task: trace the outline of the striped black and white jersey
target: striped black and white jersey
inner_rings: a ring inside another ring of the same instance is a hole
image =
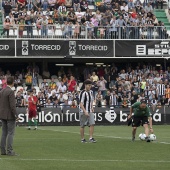
[[[90,91],[82,90],[79,95],[79,99],[80,103],[82,103],[86,111],[90,113],[91,111],[92,113],[93,98],[93,92],[91,89]],[[79,104],[79,111],[82,112],[83,112],[83,111],[80,106]]]
[[[152,85],[154,80],[151,78],[152,79],[147,79],[147,82],[151,85]]]
[[[144,91],[145,96],[148,97],[149,95],[149,91],[150,87],[149,86],[145,86]]]
[[[162,95],[160,96],[165,95],[165,85],[163,84],[159,84],[157,87],[157,91],[158,95]]]
[[[118,98],[116,94],[111,94],[110,99],[111,105],[113,106],[117,106],[118,104]]]

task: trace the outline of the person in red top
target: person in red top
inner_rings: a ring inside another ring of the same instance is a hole
[[[68,88],[68,91],[73,92],[74,91],[77,84],[77,83],[72,75],[71,77],[70,75],[70,81],[69,79],[67,84]]]
[[[136,9],[132,9],[132,13],[131,14],[132,18],[136,19],[137,17]]]
[[[31,126],[32,118],[34,120],[34,124],[35,126],[34,130],[37,130],[37,122],[36,118],[37,112],[37,104],[38,98],[35,96],[33,96],[33,90],[30,90],[30,95],[28,99],[28,111],[29,119],[28,126],[29,124],[28,130],[31,130]]]
[[[24,8],[25,8],[27,2],[25,1],[27,0],[17,0],[18,8],[18,10],[20,10]]]

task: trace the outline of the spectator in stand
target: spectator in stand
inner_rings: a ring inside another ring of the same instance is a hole
[[[25,85],[27,86],[27,90],[30,90],[32,87],[32,74],[29,70],[25,76],[26,81],[25,79]]]
[[[95,13],[92,18],[90,20],[93,25],[94,25],[93,30],[94,28],[94,37],[97,38],[97,32],[99,24],[98,19],[97,20]]]
[[[55,6],[57,2],[57,0],[48,0],[48,6],[50,9],[50,11],[53,11],[55,8]]]
[[[65,8],[63,9],[61,10],[63,11],[59,11],[59,20],[63,25],[64,21],[69,21],[68,20],[68,16],[67,18],[68,14],[66,10],[66,8]],[[67,26],[67,22],[66,23]]]
[[[31,37],[32,39],[33,35],[33,22],[34,24],[33,19],[29,18],[31,17],[27,15],[26,18],[25,23],[27,32],[27,36],[28,38]]]
[[[73,12],[73,8],[70,8],[70,11],[68,13],[68,21],[73,23],[74,25],[76,22],[76,15],[74,11]]]
[[[81,8],[78,8],[76,13],[74,14],[76,14],[77,22],[81,23],[81,21],[83,14],[81,11]]]
[[[107,90],[107,92],[104,98],[105,104],[106,107],[109,108],[111,103],[109,102],[111,102],[110,98],[111,100],[111,95],[110,90]]]
[[[119,19],[117,19],[119,29],[118,27],[119,31],[118,29],[119,37],[120,38],[122,39],[124,35],[123,25],[124,26],[126,26],[126,23],[122,16],[120,14]]]
[[[134,8],[134,4],[133,0],[128,0],[128,7],[129,9],[133,9]]]
[[[123,10],[127,12],[128,12],[129,8],[128,10],[128,5],[124,2],[120,8],[122,12],[122,10]]]
[[[54,105],[55,101],[56,99],[57,101],[56,93],[54,92],[52,92],[52,94],[49,98],[52,104],[53,103]]]
[[[170,86],[169,84],[166,86],[165,95],[167,102],[170,98]]]
[[[92,79],[93,82],[97,82],[99,79],[99,78],[94,71],[93,73],[92,71],[92,76],[89,78]]]
[[[72,76],[70,76],[70,80],[68,80],[67,87],[68,87],[68,91],[71,92],[75,90],[77,85],[77,83],[74,77]]]
[[[72,0],[65,0],[65,5],[68,10],[69,7],[69,9],[73,7],[72,2]]]
[[[45,107],[45,106],[47,99],[42,91],[41,93],[40,91],[40,96],[38,96],[38,105],[41,107]]]
[[[49,88],[53,89],[52,90],[56,88],[56,81],[55,83],[54,78],[51,78],[51,82],[49,82],[48,86],[49,84]]]
[[[160,3],[160,8],[163,9],[163,2],[165,1],[161,0],[156,0],[155,3],[157,10]]]
[[[72,101],[71,109],[72,108],[77,108],[76,102],[74,101]]]
[[[64,82],[61,82],[61,85],[58,86],[58,91],[60,91],[64,93],[67,91],[67,88],[65,84],[64,86]]]
[[[88,9],[88,4],[87,0],[81,0],[80,3],[80,7],[82,12],[86,11],[87,7]]]
[[[42,37],[46,37],[47,39],[48,31],[48,22],[46,14],[45,16],[44,14],[41,20],[40,19],[41,29],[41,35]]]
[[[165,97],[165,89],[166,89],[164,84],[163,83],[162,79],[161,81],[160,79],[159,85],[157,87],[156,92],[158,99],[159,102],[161,100],[164,95]]]
[[[62,33],[64,38],[68,38],[69,36],[69,30],[68,26],[69,28],[69,24],[66,20],[63,25],[61,27]]]
[[[98,7],[98,10],[102,13],[104,14],[106,11],[106,5],[105,7],[103,2],[102,1]]]
[[[161,78],[159,74],[156,74],[156,78],[155,76],[154,81],[159,82],[160,82]]]
[[[102,18],[100,11],[98,10],[96,10],[96,18],[98,21],[100,25],[101,22],[101,16]]]
[[[106,92],[106,85],[107,81],[105,80],[103,76],[101,76],[99,81],[98,82],[99,90],[100,90],[103,97],[104,98],[105,98]]]
[[[59,14],[57,9],[54,9],[53,16],[54,22],[57,23],[59,22]]]
[[[23,96],[22,96],[20,91],[18,91],[15,98],[16,100],[16,107],[23,107],[24,105],[24,100]]]
[[[59,6],[58,11],[60,12],[67,11],[66,7],[64,3],[63,3]]]
[[[80,24],[77,22],[76,21],[74,32],[74,36],[77,40],[79,38],[80,34]]]
[[[18,8],[19,11],[24,9],[26,5],[27,1],[26,3],[26,0],[17,0]]]
[[[155,111],[157,106],[157,102],[158,102],[155,97],[155,94],[154,96],[153,94],[152,99],[150,102],[152,110],[153,111]]]
[[[23,38],[23,32],[25,28],[25,20],[23,19],[22,18],[18,24],[19,26],[19,38]]]
[[[9,14],[12,10],[12,7],[9,1],[5,1],[5,3],[3,7],[4,9],[4,17],[9,16]]]
[[[166,98],[164,94],[160,100],[162,106],[164,106],[168,104],[168,100]],[[159,100],[158,99],[158,101],[159,101]]]
[[[145,6],[145,11],[146,13],[151,12],[152,14],[153,10],[153,9],[150,2]]]
[[[46,104],[45,105],[46,108],[53,108],[54,105],[53,102],[52,103],[50,99],[48,99]]]
[[[98,29],[97,30],[99,31],[100,35],[100,39],[103,39],[104,38],[105,30],[106,30],[103,26],[101,23],[99,27],[97,27]],[[98,35],[94,36],[97,38],[96,36]]]
[[[80,7],[80,0],[73,0],[73,7],[75,12],[77,12]]]
[[[3,28],[4,26],[3,31],[1,34],[1,36],[6,33],[4,32],[7,32],[7,38],[9,38],[9,30],[12,25],[11,24],[9,17],[7,18],[6,18],[3,24]]]
[[[64,103],[64,96],[62,92],[60,92],[57,98],[59,102],[58,101],[59,104]]]
[[[43,0],[41,1],[43,10],[46,11],[48,7],[48,0]]]

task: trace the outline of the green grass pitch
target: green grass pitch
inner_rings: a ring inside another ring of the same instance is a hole
[[[154,132],[157,138],[157,141],[149,143],[138,140],[138,135],[144,131],[143,127],[139,127],[137,133],[135,142],[131,142],[131,127],[125,126],[96,126],[94,136],[98,143],[80,143],[79,126],[42,126],[36,131],[32,130],[28,131],[25,127],[17,127],[14,140],[14,150],[21,155],[16,157],[0,156],[0,169],[3,170],[170,170],[170,125],[154,126],[154,127]],[[86,136],[86,140],[89,138],[88,133],[88,127],[85,128]]]

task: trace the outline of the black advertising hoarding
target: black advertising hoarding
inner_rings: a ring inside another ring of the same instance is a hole
[[[113,44],[113,40],[99,40],[101,41],[95,40],[55,40],[47,39],[49,40],[44,40],[38,39],[40,40],[16,40],[16,47],[17,47],[16,51],[17,57],[35,57],[33,56],[40,57],[53,57],[62,56],[60,57],[68,56],[85,58],[86,57],[113,57],[113,52],[114,48]]]
[[[46,40],[42,39],[44,40],[38,39],[40,40],[16,40],[17,54],[17,57],[23,57],[21,56],[28,57],[35,57],[33,56],[40,57],[51,57],[64,56],[68,55],[68,42],[63,40],[53,40],[49,39]]]
[[[114,41],[112,40],[69,40],[69,55],[75,57],[82,57],[80,58],[89,57],[103,57],[101,58],[108,57],[113,57],[114,55]]]
[[[58,126],[62,125],[71,126],[77,126],[80,124],[79,121],[79,112],[78,108],[63,108],[63,113],[62,113],[60,108],[43,108],[42,107],[41,112],[38,112],[37,117],[38,125],[47,125],[49,126],[54,125]],[[95,108],[94,110],[94,114],[96,125],[127,125],[127,117],[129,113],[129,108],[116,108],[113,110],[108,109],[110,108]],[[156,125],[166,124],[170,124],[170,117],[168,113],[168,109],[160,108],[152,112],[153,124]],[[28,114],[26,114],[26,109],[24,108],[17,108],[17,111],[19,115],[20,120],[18,124],[21,125],[27,125],[28,121]]]
[[[37,114],[37,120],[39,125],[62,125],[63,121],[63,115],[60,108],[42,108],[40,113],[39,111]],[[26,108],[17,108],[18,117],[20,118],[19,122],[17,123],[23,125],[27,125],[28,121],[28,115],[26,111]]]
[[[15,40],[11,40],[9,39],[7,40],[0,40],[0,58],[2,55],[3,59],[5,56],[10,56],[14,57],[15,55]]]
[[[170,55],[170,44],[169,46],[170,41],[166,40],[165,41],[159,40],[115,40],[115,56],[118,57],[136,57],[145,58],[143,57],[151,58],[155,57],[157,58],[161,58],[163,57],[168,58]]]

